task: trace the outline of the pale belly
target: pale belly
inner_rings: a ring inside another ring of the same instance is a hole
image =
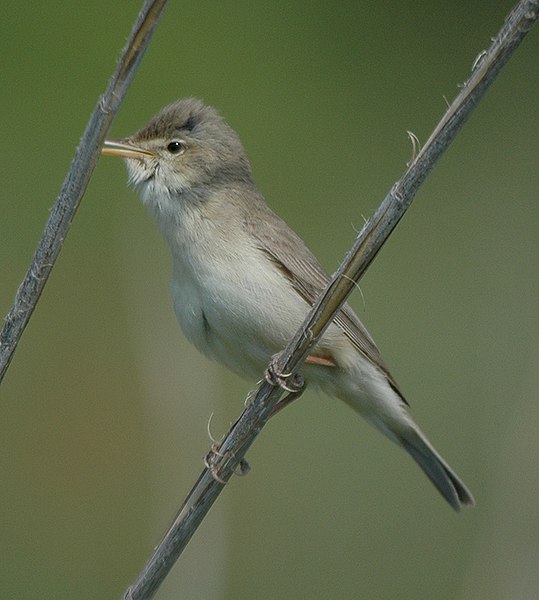
[[[197,273],[196,277],[186,270],[176,268],[172,283],[172,294],[175,313],[184,334],[202,353],[244,377],[254,380],[260,379],[272,356],[284,348],[303,321],[309,309],[308,305],[291,287],[278,271],[261,272],[257,265],[246,265],[242,272],[228,270],[222,265],[213,273]]]
[[[253,382],[262,379],[272,356],[282,350],[294,335],[308,313],[309,306],[277,271],[261,274],[246,266],[249,277],[238,277],[237,270],[227,273],[222,264],[211,277],[206,271],[205,277],[193,277],[190,272],[179,273],[176,267],[172,283],[172,292],[176,316],[185,335],[203,354]],[[399,423],[406,418],[402,403],[389,385],[385,376],[372,363],[357,352],[340,329],[332,324],[319,343],[322,348],[329,349],[339,366],[304,365],[302,371],[308,384],[321,389],[330,395],[341,398],[387,435],[392,436],[385,423]]]

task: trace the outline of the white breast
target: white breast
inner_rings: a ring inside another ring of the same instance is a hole
[[[272,355],[282,349],[300,325],[308,311],[307,305],[285,278],[239,227],[235,234],[224,235],[214,222],[197,223],[197,233],[187,244],[185,238],[177,239],[172,246],[174,263],[172,290],[175,313],[185,335],[200,351],[243,376],[254,379],[261,376]]]

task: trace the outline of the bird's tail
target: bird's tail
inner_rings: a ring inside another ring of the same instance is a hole
[[[441,457],[434,449],[420,431],[414,428],[408,428],[405,435],[398,435],[398,442],[410,455],[416,462],[450,505],[458,512],[462,505],[474,505],[474,498],[470,492],[464,484]]]

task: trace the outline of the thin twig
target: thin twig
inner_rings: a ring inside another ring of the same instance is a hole
[[[301,365],[370,264],[410,205],[420,185],[460,129],[500,70],[537,19],[539,10],[539,0],[523,0],[515,7],[489,49],[474,64],[472,75],[399,181],[395,184],[373,216],[364,226],[352,248],[313,307],[301,328],[287,347],[278,357],[274,370],[280,373],[295,374]],[[283,390],[265,380],[260,386],[254,399],[246,408],[218,448],[212,448],[206,460],[207,466],[184,502],[176,518],[137,579],[124,594],[124,600],[147,600],[151,598],[181,553],[214,502],[275,409]]]
[[[22,334],[35,308],[64,241],[93,171],[105,136],[134,76],[150,40],[167,0],[146,0],[136,20],[115,72],[110,80],[105,92],[99,99],[88,122],[65,179],[27,272],[17,291],[12,308],[6,317],[0,336],[0,384],[5,375]]]

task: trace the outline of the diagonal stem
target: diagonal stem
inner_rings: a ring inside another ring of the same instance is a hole
[[[125,96],[151,38],[167,0],[146,0],[136,20],[115,72],[110,80],[106,90],[96,103],[49,218],[29,267],[18,289],[11,309],[5,318],[3,327],[0,333],[0,384],[6,373],[23,332],[35,308],[57,258],[95,166],[106,134]]]

